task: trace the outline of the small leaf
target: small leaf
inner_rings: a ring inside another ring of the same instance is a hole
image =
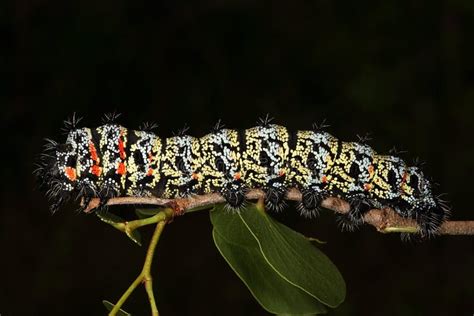
[[[116,305],[106,300],[103,300],[102,302],[105,307],[108,311],[111,311],[114,307]],[[120,309],[117,313],[116,315],[121,316],[130,316],[133,315],[127,312],[122,309]]]
[[[136,214],[139,219],[142,219],[147,218],[153,216],[157,214],[164,209],[162,208],[136,208],[135,211]]]
[[[120,217],[119,216],[107,211],[102,210],[96,212],[96,215],[104,222],[111,225],[115,228],[119,230],[124,231],[124,225],[120,226],[117,224],[125,224],[126,220]],[[141,246],[141,236],[140,232],[136,229],[132,231],[125,230],[126,235],[134,242],[138,245]]]
[[[137,245],[142,246],[141,240],[141,235],[137,228],[136,230],[130,231],[132,232],[126,231],[126,235],[133,241],[137,244]]]
[[[100,210],[95,212],[95,214],[105,223],[113,225],[119,223],[123,223],[126,221],[125,220],[117,215],[114,214],[105,210]]]
[[[344,280],[335,266],[322,252],[308,241],[306,237],[275,221],[253,203],[248,207],[235,214],[227,212],[220,206],[216,207],[211,213],[211,219],[215,230],[230,243],[250,247],[251,241],[243,235],[248,233],[254,238],[265,261],[275,272],[279,276],[292,285],[318,300],[322,303],[331,307],[337,307],[344,299],[346,290]],[[284,313],[294,313],[288,311]]]

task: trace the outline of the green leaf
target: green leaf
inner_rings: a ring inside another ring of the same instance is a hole
[[[291,285],[301,290],[326,305],[334,308],[343,302],[346,290],[344,281],[340,273],[334,265],[319,249],[315,247],[302,235],[275,221],[256,205],[253,204],[238,213],[226,212],[222,206],[218,206],[211,213],[211,220],[217,233],[229,243],[239,245],[243,247],[252,247],[252,239],[245,236],[250,234],[257,243],[260,252],[264,260],[261,264],[267,264],[274,270],[275,274]],[[294,313],[289,311],[283,313]]]
[[[282,278],[277,275],[270,265],[267,264],[260,251],[257,243],[248,232],[243,238],[247,237],[249,241],[254,243],[253,247],[248,245],[244,246],[229,242],[214,229],[213,236],[216,246],[222,255],[236,273],[246,285],[252,294],[262,307],[268,311],[275,314],[287,313],[298,314],[310,314],[323,313],[327,310],[320,302],[303,291],[292,285]]]
[[[106,300],[103,300],[102,302],[104,306],[105,306],[108,311],[111,311],[114,307],[116,305]],[[121,316],[130,316],[133,315],[127,312],[122,309],[120,309],[117,313],[116,315]]]
[[[102,220],[102,221],[113,226],[117,223],[124,223],[125,221],[124,219],[108,211],[104,210],[99,210],[94,213]]]
[[[137,228],[131,232],[127,231],[126,234],[128,237],[138,245],[140,246],[142,245],[141,240],[141,235]]]

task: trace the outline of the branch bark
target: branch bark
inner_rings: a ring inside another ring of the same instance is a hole
[[[133,196],[112,198],[108,201],[107,205],[149,205],[163,207],[171,207],[178,216],[184,213],[211,207],[215,204],[220,203],[224,203],[225,199],[219,193],[212,193],[204,195],[198,195],[186,198],[169,199],[165,199],[154,197],[137,197]],[[386,233],[399,232],[416,233],[419,228],[415,220],[399,216],[395,211],[390,208],[385,208],[381,209],[372,209],[364,215],[365,222],[373,226],[380,232]],[[439,234],[448,235],[474,235],[474,221],[447,221],[440,227]],[[345,201],[339,198],[333,197],[328,197],[321,202],[322,207],[332,210],[338,213],[345,214],[349,212],[350,208],[349,204]],[[249,200],[257,200],[264,197],[264,191],[257,189],[252,189],[246,195]],[[301,193],[296,189],[290,189],[287,194],[286,199],[294,201],[301,201]],[[85,209],[84,212],[90,212],[99,205],[99,198],[94,198]]]

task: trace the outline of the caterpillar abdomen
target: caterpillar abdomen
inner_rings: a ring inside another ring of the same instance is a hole
[[[321,199],[330,196],[337,196],[348,200],[352,207],[348,220],[357,223],[366,208],[389,206],[402,216],[416,219],[420,226],[422,235],[433,235],[447,216],[447,210],[433,194],[430,183],[419,168],[407,166],[403,160],[394,156],[378,154],[366,144],[355,142],[343,142],[326,132],[318,129],[289,132],[285,127],[265,121],[258,126],[244,130],[225,129],[217,125],[211,133],[199,138],[180,133],[172,137],[162,139],[149,130],[131,130],[111,122],[95,128],[71,128],[65,144],[51,143],[43,157],[38,174],[53,201],[52,210],[54,211],[73,194],[88,200],[97,196],[103,201],[116,196],[152,196],[170,198],[217,192],[223,195],[232,208],[239,208],[245,200],[245,193],[252,188],[262,188],[266,193],[265,203],[269,209],[278,210],[282,208],[288,188],[298,188],[302,193],[302,200],[298,208],[303,215],[311,216],[317,213]]]

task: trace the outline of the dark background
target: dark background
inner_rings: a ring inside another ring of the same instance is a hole
[[[44,136],[64,141],[60,131],[63,120],[75,111],[84,116],[86,125],[96,126],[105,112],[116,110],[123,113],[121,123],[132,128],[144,121],[157,121],[159,135],[168,136],[187,122],[193,135],[204,135],[220,117],[228,127],[250,128],[260,116],[269,113],[291,129],[305,129],[327,117],[332,134],[349,141],[369,131],[374,138],[371,144],[380,152],[386,152],[394,145],[409,152],[403,156],[408,162],[418,157],[427,162],[424,170],[440,184],[438,191],[448,193],[455,219],[472,219],[474,81],[474,6],[471,1],[374,1],[346,3],[325,0],[273,2],[227,1],[174,2],[88,1],[26,0],[2,3],[0,10],[1,128],[0,315],[105,315],[101,299],[116,300],[140,271],[146,251],[92,215],[78,214],[71,205],[51,217],[45,197],[36,188],[32,172],[34,159],[41,151]],[[474,311],[474,240],[470,237],[443,236],[424,243],[402,243],[397,235],[382,235],[369,226],[353,233],[340,233],[331,211],[312,221],[294,217],[292,205],[282,221],[304,233],[328,241],[322,248],[344,274],[348,289],[346,302],[328,315],[472,315]],[[166,229],[158,248],[154,270],[159,308],[163,315],[262,315],[266,314],[214,248],[208,214],[200,211],[177,219]],[[150,314],[145,292],[139,288],[124,308],[137,315]],[[150,238],[151,229],[145,229],[145,237]]]

